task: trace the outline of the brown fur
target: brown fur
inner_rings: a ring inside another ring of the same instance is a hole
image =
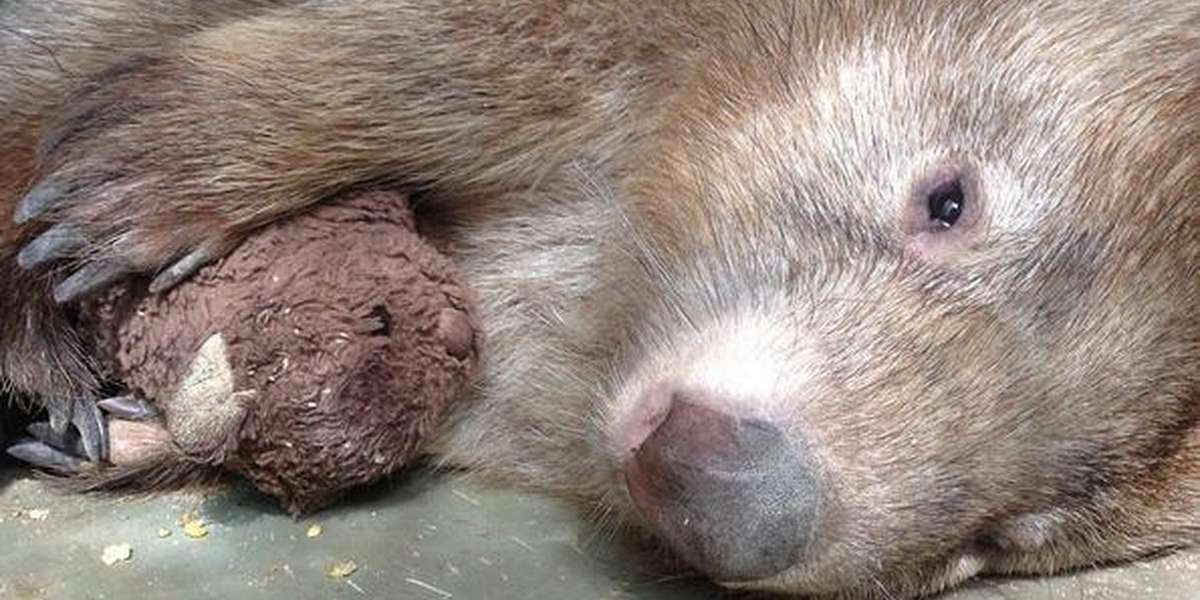
[[[356,183],[387,180],[436,191],[430,203],[468,279],[480,291],[490,348],[476,403],[460,412],[435,449],[445,460],[503,480],[578,499],[604,513],[631,516],[614,438],[645,387],[664,377],[716,387],[806,439],[819,459],[829,500],[805,562],[778,576],[736,586],[854,597],[891,597],[935,591],[980,572],[1046,572],[1128,558],[1197,541],[1200,495],[1200,2],[971,2],[507,2],[394,0],[284,6],[239,19],[194,20],[210,27],[185,36],[133,6],[117,29],[28,20],[34,1],[5,4],[0,31],[32,27],[72,70],[120,63],[79,87],[49,119],[46,112],[68,86],[46,55],[1,34],[3,56],[23,56],[0,72],[0,105],[30,111],[0,126],[11,171],[0,172],[0,204],[6,213],[30,181],[59,181],[75,191],[45,219],[86,228],[95,242],[72,263],[113,261],[147,272],[196,247],[222,251],[252,229]],[[21,390],[42,394],[86,383],[86,354],[31,279],[6,261],[0,267],[23,293],[6,298],[3,374]],[[972,227],[935,238],[911,226],[917,189],[944,170],[966,173],[986,210]],[[0,251],[11,257],[33,228],[5,232]],[[103,38],[145,27],[134,47]],[[45,120],[34,174],[31,129]],[[117,58],[100,49],[118,46],[142,58]]]

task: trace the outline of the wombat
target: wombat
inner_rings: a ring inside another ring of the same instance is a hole
[[[51,408],[59,431],[73,421],[99,459],[105,446],[87,345],[70,320],[75,301],[128,276],[154,276],[154,289],[166,289],[261,226],[355,185],[388,181],[423,193],[422,211],[479,294],[487,344],[475,398],[460,407],[431,449],[438,459],[510,484],[572,499],[593,512],[643,526],[695,568],[728,587],[836,597],[893,598],[936,592],[980,573],[1042,573],[1129,559],[1198,541],[1200,526],[1200,0],[911,1],[381,0],[373,2],[193,2],[14,0],[0,7],[1,204],[17,224],[1,228],[0,269],[10,285],[0,307],[3,377]]]

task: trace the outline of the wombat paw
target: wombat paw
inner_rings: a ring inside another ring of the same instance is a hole
[[[110,451],[108,428],[108,418],[113,417],[129,421],[142,421],[157,418],[157,412],[147,403],[133,396],[120,396],[97,401],[90,399],[77,399],[73,401],[53,404],[47,421],[33,423],[26,430],[31,437],[19,441],[6,450],[10,455],[35,467],[62,474],[80,473],[88,463],[99,464],[108,460]]]
[[[86,227],[71,222],[72,218],[66,215],[58,217],[60,221],[25,246],[18,255],[18,264],[25,269],[33,269],[64,260],[77,262],[75,270],[54,288],[54,298],[61,303],[69,302],[92,294],[131,274],[137,274],[153,269],[154,262],[137,256],[176,255],[176,250],[156,250],[163,245],[153,242],[156,234],[131,226],[121,233],[89,234]],[[155,293],[167,290],[185,280],[204,266],[222,257],[233,245],[225,242],[198,242],[201,244],[159,271],[150,285],[150,292]],[[36,217],[49,209],[55,203],[69,204],[69,195],[57,195],[63,188],[51,185],[37,187],[26,195],[17,210],[17,220]],[[141,247],[136,253],[122,250],[122,246],[131,242]],[[106,241],[104,235],[120,235],[125,242]]]
[[[181,76],[167,58],[140,58],[115,67],[83,84],[45,128],[39,158],[42,167],[30,189],[16,207],[13,218],[18,224],[37,221],[50,226],[19,252],[18,263],[27,270],[54,263],[65,263],[70,274],[53,289],[58,302],[69,302],[97,292],[130,275],[159,274],[151,289],[160,292],[182,281],[203,266],[225,255],[242,236],[226,203],[245,208],[236,180],[214,185],[211,170],[221,170],[222,151],[192,128],[204,125],[208,109],[177,98],[169,102],[164,99],[182,92],[174,79]]]

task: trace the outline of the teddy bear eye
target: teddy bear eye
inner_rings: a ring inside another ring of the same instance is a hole
[[[942,230],[951,228],[958,222],[967,208],[967,201],[961,181],[957,178],[936,187],[929,192],[927,197],[928,217],[935,230]]]

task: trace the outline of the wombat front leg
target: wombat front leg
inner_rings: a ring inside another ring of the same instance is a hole
[[[194,34],[157,53],[131,59],[84,83],[42,133],[37,180],[14,211],[17,222],[41,221],[51,225],[20,254],[25,269],[66,262],[70,273],[53,291],[58,302],[73,301],[132,273],[158,273],[152,289],[165,289],[225,253],[254,229],[360,183],[384,181],[439,187],[451,197],[473,198],[533,187],[579,154],[603,161],[635,129],[614,123],[638,123],[622,100],[637,95],[614,89],[639,80],[633,59],[654,36],[635,31],[623,11],[580,3],[494,3],[395,0],[372,3],[304,3]],[[569,46],[559,38],[578,29]]]

